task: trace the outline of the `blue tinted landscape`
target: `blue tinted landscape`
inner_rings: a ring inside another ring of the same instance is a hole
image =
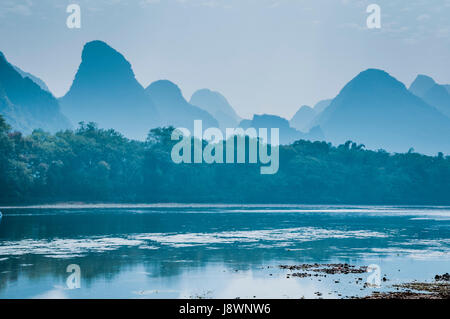
[[[450,299],[450,0],[423,1],[365,0],[206,0],[80,0],[63,4],[60,0],[4,0],[0,2],[0,299],[43,298],[237,298],[241,299],[280,298]]]

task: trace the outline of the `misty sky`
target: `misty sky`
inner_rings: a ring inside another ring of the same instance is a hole
[[[85,42],[98,39],[106,42],[125,55],[132,65],[137,78],[144,87],[156,80],[168,79],[179,85],[188,100],[196,89],[208,88],[222,92],[241,116],[248,117],[255,113],[276,114],[290,118],[302,104],[313,105],[321,99],[334,97],[344,85],[362,70],[373,67],[383,69],[408,85],[418,73],[428,74],[441,83],[450,83],[450,0],[216,0],[0,0],[0,49],[12,63],[42,78],[57,97],[62,96],[69,88],[81,59],[81,50]],[[372,3],[380,4],[382,11],[382,29],[369,31],[366,26],[366,7]],[[81,4],[82,28],[78,30],[66,28],[66,6],[72,3]]]

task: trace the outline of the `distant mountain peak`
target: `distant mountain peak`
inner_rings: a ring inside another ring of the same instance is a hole
[[[83,121],[87,122],[92,121],[97,122],[101,128],[114,128],[129,137],[141,139],[145,137],[150,129],[158,125],[158,114],[152,101],[145,92],[143,87],[136,79],[131,65],[123,55],[103,41],[96,40],[86,43],[83,49],[81,62],[70,89],[61,100],[64,112],[76,123]]]
[[[100,66],[104,65],[109,66],[113,62],[121,63],[127,68],[131,69],[131,65],[122,54],[110,46],[106,43],[102,41],[96,40],[97,41],[92,41],[85,44],[82,53],[82,61],[85,63],[93,62]]]
[[[205,88],[197,90],[194,94],[196,93],[201,94],[206,94],[204,93],[208,94],[221,96],[224,97],[218,92],[214,91],[207,88]]]
[[[416,78],[417,81],[423,81],[435,83],[434,79],[432,77],[422,74],[418,74]]]
[[[72,85],[76,87],[85,85],[84,81],[90,81],[89,85],[95,85],[99,90],[103,84],[108,83],[107,89],[111,90],[111,85],[118,87],[124,85],[143,88],[135,79],[135,75],[129,62],[121,53],[111,47],[105,42],[96,40],[86,43],[82,52],[82,60]]]
[[[310,140],[323,140],[323,136],[322,131],[318,127],[308,133],[301,132],[290,126],[289,121],[286,119],[276,115],[264,114],[255,114],[251,120],[242,120],[238,126],[244,129],[252,127],[256,129],[263,128],[267,128],[269,132],[271,128],[279,128],[279,139],[280,144],[289,144],[293,142],[301,139]]]
[[[441,85],[437,83],[434,79],[428,76],[424,75],[418,75],[414,82],[411,85],[409,90],[414,94],[422,99],[430,105],[434,107],[438,110],[445,115],[450,118],[450,93],[448,89],[445,85]]]
[[[82,54],[82,60],[70,90],[61,100],[65,111],[75,122],[84,121],[92,121],[97,122],[101,128],[114,128],[129,137],[141,139],[145,137],[150,129],[159,126],[191,127],[196,119],[203,119],[205,127],[215,127],[219,124],[210,114],[197,107],[191,105],[185,100],[179,87],[171,81],[165,80],[156,81],[144,89],[136,79],[131,65],[123,55],[103,41],[93,41],[85,44]]]
[[[177,100],[184,99],[182,92],[178,85],[168,80],[159,80],[150,84],[146,89],[147,93],[148,93],[155,97],[160,98],[175,99]]]
[[[202,120],[204,127],[218,127],[219,125],[216,119],[211,114],[197,106],[193,105],[186,101],[180,88],[174,83],[168,80],[159,80],[150,84],[145,90],[148,95],[154,102],[161,117],[162,125],[171,125],[177,127],[184,127],[190,129],[192,129],[195,120]]]
[[[450,120],[433,107],[426,103],[422,99],[406,89],[405,85],[383,70],[370,69],[360,73],[347,84],[333,101],[317,118],[313,124],[320,125],[326,137],[334,143],[340,144],[350,140],[365,144],[368,148],[375,149],[382,148],[391,151],[404,152],[413,147],[423,153],[431,154],[450,148],[450,142],[446,136],[450,136]]]
[[[131,90],[136,94],[137,91],[142,91],[143,87],[137,82],[131,65],[121,53],[111,47],[107,43],[97,40],[86,43],[82,52],[82,60],[70,89],[65,97],[75,94],[81,94],[77,91],[85,91],[93,95],[100,93],[100,92],[113,94],[121,92],[125,90]],[[138,93],[143,94],[143,92]]]
[[[359,87],[362,87],[366,89],[369,89],[374,87],[378,89],[387,88],[391,89],[394,88],[400,89],[406,88],[405,85],[393,77],[387,72],[383,70],[377,69],[368,69],[358,74],[352,81],[351,81],[345,86],[343,90],[348,89]]]
[[[285,127],[290,127],[289,122],[288,120],[277,115],[265,114],[255,114],[252,120],[253,124],[257,127],[264,127],[268,128],[272,127],[276,127],[280,128]]]
[[[317,114],[316,110],[306,105],[302,105],[299,109],[295,114],[290,121],[290,125],[294,128],[301,131],[305,131],[308,127]]]
[[[219,92],[204,88],[196,91],[192,96],[190,100],[190,103],[206,111],[215,117],[219,123],[222,129],[236,127],[241,120],[241,119],[236,113],[234,109],[230,104],[226,98]]]
[[[412,93],[420,97],[423,97],[426,93],[430,89],[437,84],[434,79],[429,76],[421,74],[419,74],[416,78],[411,85],[409,89]]]
[[[321,114],[327,116],[334,111],[336,103],[333,103],[338,100],[351,95],[361,101],[355,109],[365,113],[365,110],[369,108],[370,103],[363,103],[365,99],[372,99],[372,104],[376,104],[386,96],[392,96],[394,92],[401,92],[403,93],[408,92],[406,86],[388,73],[387,71],[376,69],[369,69],[360,73],[349,82],[344,87],[339,94],[333,101],[330,106]],[[377,91],[377,95],[373,93]]]
[[[313,108],[307,105],[303,105],[299,108],[299,112],[301,110],[313,110]]]
[[[122,58],[124,58],[122,54],[110,46],[110,45],[103,41],[99,40],[93,40],[95,41],[86,42],[83,48],[82,55],[82,59],[85,59],[91,55],[100,54],[98,55],[102,56],[106,54],[111,54],[119,56]]]
[[[231,115],[237,117],[236,113],[229,103],[227,99],[219,92],[205,88],[195,91],[191,98],[191,103],[196,104],[197,101],[198,106],[205,109],[207,111],[215,113],[216,112],[227,112]],[[212,103],[208,105],[205,105],[206,101],[204,101],[205,99],[214,100],[215,103]],[[207,109],[204,108],[207,107]]]
[[[70,128],[71,124],[62,114],[57,100],[48,92],[44,90],[29,77],[23,77],[16,67],[9,63],[2,53],[0,56],[0,113],[13,128],[27,134],[32,132],[35,129],[42,129],[46,131],[55,132],[59,130]]]

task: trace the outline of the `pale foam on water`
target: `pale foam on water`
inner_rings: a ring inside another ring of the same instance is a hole
[[[363,230],[349,231],[334,230],[311,227],[302,227],[298,228],[243,231],[231,231],[208,233],[151,233],[130,235],[123,237],[94,237],[79,239],[63,239],[41,240],[27,239],[16,241],[5,241],[0,243],[0,256],[16,256],[28,254],[35,254],[55,258],[66,258],[79,257],[89,252],[103,252],[115,250],[124,247],[137,247],[150,250],[159,249],[154,244],[178,248],[219,244],[232,244],[236,243],[247,244],[264,242],[263,247],[282,247],[287,246],[291,243],[313,241],[331,238],[340,239],[351,238],[355,239],[374,238],[384,238],[389,235],[383,233]]]
[[[262,241],[285,242],[302,242],[333,238],[339,239],[350,238],[356,239],[377,237],[381,238],[389,236],[383,233],[363,230],[347,231],[334,230],[311,227],[301,227],[299,228],[278,229],[264,230],[242,231],[232,231],[209,233],[163,234],[165,233],[145,234],[137,235],[133,239],[144,240],[149,240],[173,247],[190,246],[216,244],[253,243]]]

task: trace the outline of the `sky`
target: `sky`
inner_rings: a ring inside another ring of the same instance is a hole
[[[69,89],[81,60],[82,47],[88,41],[103,40],[123,54],[132,65],[137,79],[145,87],[158,79],[168,79],[178,84],[187,100],[198,89],[207,88],[221,92],[242,117],[248,118],[255,114],[274,114],[289,118],[303,105],[313,105],[320,100],[335,97],[346,83],[366,68],[377,68],[385,70],[408,86],[418,73],[430,75],[439,83],[445,84],[450,82],[450,0],[177,0],[0,0],[0,49],[11,63],[43,79],[56,97],[63,96]],[[70,29],[66,26],[67,6],[74,3],[81,6],[81,29]],[[366,24],[368,4],[377,3],[381,9],[381,29],[369,29]]]

